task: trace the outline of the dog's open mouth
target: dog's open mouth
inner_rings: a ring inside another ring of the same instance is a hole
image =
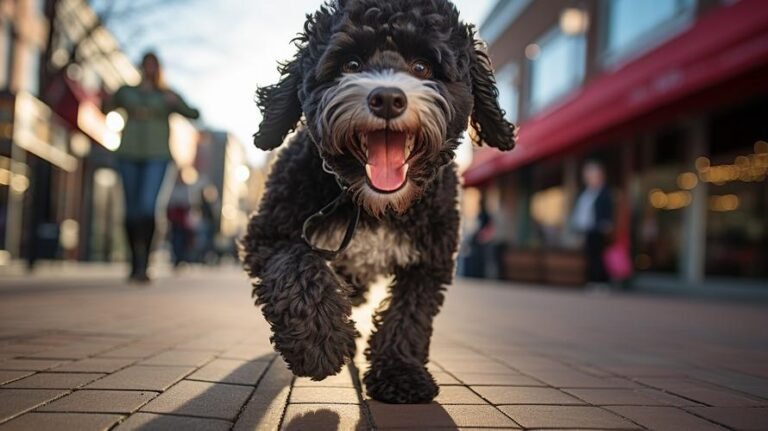
[[[367,154],[367,161],[365,168],[369,184],[379,192],[393,192],[398,190],[406,183],[409,166],[407,162],[413,148],[415,136],[406,132],[384,129],[360,134],[360,139],[363,145],[363,149]]]

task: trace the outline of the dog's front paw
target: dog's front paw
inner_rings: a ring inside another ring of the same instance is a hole
[[[335,328],[318,327],[307,321],[303,328],[298,328],[284,336],[274,338],[276,348],[282,355],[291,370],[296,376],[309,377],[313,380],[320,380],[339,373],[344,365],[354,357],[356,348],[355,339],[357,332],[352,321],[347,321]]]
[[[365,374],[364,379],[367,394],[372,398],[381,402],[397,404],[422,403],[429,403],[438,395],[439,388],[434,379],[424,366],[398,362],[380,366],[373,364]]]

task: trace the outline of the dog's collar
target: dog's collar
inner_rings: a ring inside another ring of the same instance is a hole
[[[359,206],[354,204],[348,193],[349,185],[347,184],[327,166],[324,160],[322,166],[324,171],[334,176],[336,182],[340,189],[339,195],[332,201],[317,212],[307,218],[303,224],[301,237],[310,248],[326,260],[333,260],[347,248],[351,241],[359,221],[361,211]],[[326,218],[337,211],[346,202],[352,203],[353,209],[352,213],[349,218],[344,236],[338,249],[334,250],[323,249],[313,245],[311,241],[309,232],[313,224]]]

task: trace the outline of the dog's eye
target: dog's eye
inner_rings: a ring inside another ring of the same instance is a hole
[[[362,68],[362,64],[360,60],[356,58],[353,58],[346,61],[342,66],[342,73],[355,73],[359,72]]]
[[[418,77],[423,79],[427,79],[432,77],[432,70],[431,65],[427,62],[423,60],[416,60],[411,63],[410,69],[412,74]]]

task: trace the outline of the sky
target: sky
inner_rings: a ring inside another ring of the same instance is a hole
[[[276,70],[277,62],[291,57],[296,49],[289,42],[303,27],[306,13],[314,11],[322,0],[220,0],[213,2],[202,0],[191,0],[174,4],[147,17],[140,28],[116,21],[107,24],[114,32],[131,58],[138,61],[144,51],[150,48],[158,52],[163,64],[168,84],[190,103],[201,110],[203,123],[212,128],[229,131],[242,142],[251,163],[261,163],[265,156],[251,145],[251,137],[258,127],[260,116],[254,102],[254,94],[257,87],[276,83],[279,77]],[[496,0],[454,0],[464,20],[479,25]]]

